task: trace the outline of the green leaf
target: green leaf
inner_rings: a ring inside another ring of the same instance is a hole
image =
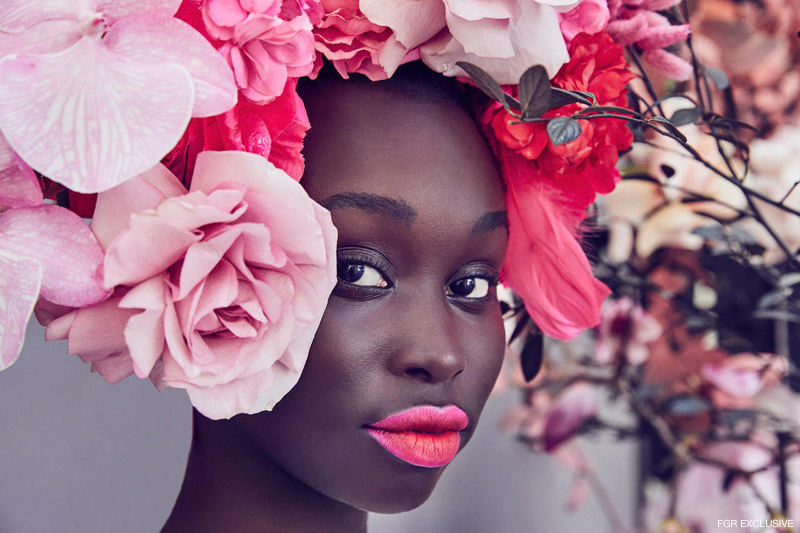
[[[594,96],[590,93],[586,93],[578,91],[571,91],[555,87],[551,87],[550,94],[550,109],[560,107],[574,103],[581,103],[589,106],[593,105],[593,101]]]
[[[526,382],[530,382],[538,373],[541,368],[543,360],[543,336],[540,334],[529,336],[525,343],[521,352],[520,358],[523,374]]]
[[[661,116],[655,116],[651,118],[646,122],[658,122],[664,125],[670,133],[671,133],[680,140],[680,142],[684,143],[688,140],[684,134],[667,119]]]
[[[470,77],[479,89],[480,89],[491,98],[501,103],[506,107],[509,106],[505,99],[505,95],[499,83],[494,80],[491,75],[479,67],[468,62],[460,61],[455,64],[465,71]]]
[[[546,128],[547,133],[552,143],[556,146],[568,143],[578,138],[581,134],[581,126],[577,121],[569,117],[558,117],[549,121]]]
[[[544,67],[540,65],[536,65],[526,70],[521,76],[518,87],[520,104],[522,109],[522,119],[526,120],[539,117],[550,108],[550,96],[551,90],[548,76]]]
[[[669,120],[674,126],[678,127],[693,123],[703,115],[703,111],[696,107],[691,108],[678,109],[670,118]]]
[[[730,86],[730,82],[726,74],[723,70],[713,67],[709,66],[705,66],[705,74],[709,77],[716,87],[717,89],[721,91],[726,89]]]

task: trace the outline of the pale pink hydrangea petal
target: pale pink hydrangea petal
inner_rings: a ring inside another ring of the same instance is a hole
[[[152,14],[163,14],[169,16],[175,15],[182,1],[180,0],[95,0],[95,12],[102,13],[108,24],[112,24],[120,19],[131,16],[145,13]]]
[[[151,169],[118,186],[99,194],[92,221],[91,228],[102,248],[107,249],[113,239],[129,225],[131,215],[137,212],[156,207],[166,198],[186,194],[186,189],[168,169],[159,163]]]
[[[463,44],[455,40],[451,35],[444,33],[420,47],[420,55],[424,63],[436,71],[448,76],[465,76],[464,72],[454,64],[458,61],[467,61],[485,69],[499,84],[517,84],[523,72],[532,65],[541,64],[546,68],[549,76],[553,77],[568,58],[567,48],[559,28],[555,12],[551,7],[532,2],[524,2],[522,6],[522,13],[517,23],[512,25],[509,31],[509,36],[513,44],[514,56],[509,58],[501,59],[466,53]]]
[[[35,261],[26,257],[0,251],[0,308],[0,370],[4,370],[16,361],[22,349],[26,327],[39,294],[42,277],[42,270],[39,264]]]
[[[440,0],[400,0],[389,2],[382,0],[359,0],[359,7],[364,15],[373,23],[391,28],[399,42],[407,49],[415,48],[436,35],[440,30],[446,26],[444,3]]]
[[[90,37],[86,37],[64,52],[42,56],[12,55],[0,60],[0,91],[14,106],[0,106],[0,128],[13,149],[32,167],[77,192],[95,192],[108,189],[154,166],[179,140],[190,119],[194,88],[188,72],[180,66],[171,64],[149,65],[133,63],[99,45]],[[147,92],[147,99],[142,99],[142,91]]]
[[[194,84],[194,105],[191,116],[198,117],[214,116],[225,112],[236,104],[237,88],[230,69],[225,61],[202,35],[185,22],[169,16],[155,16],[148,14],[127,17],[113,25],[103,40],[104,45],[120,56],[145,64],[177,64],[185,68],[192,77]]]
[[[93,304],[108,295],[102,286],[101,266],[103,259],[102,251],[88,227],[77,215],[63,208],[54,205],[44,204],[37,207],[11,209],[0,215],[0,250],[35,260],[42,266],[43,274],[41,296],[57,304],[77,307]]]
[[[40,204],[43,199],[41,188],[33,170],[18,158],[0,133],[0,208],[31,207]]]

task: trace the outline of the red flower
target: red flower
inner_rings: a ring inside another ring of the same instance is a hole
[[[310,127],[304,105],[295,90],[296,79],[289,78],[282,94],[268,104],[260,106],[241,98],[234,108],[224,114],[209,118],[193,119],[183,137],[163,162],[174,174],[183,180],[192,175],[197,154],[206,150],[234,150],[245,151],[261,155],[295,179],[299,181],[304,169],[304,159],[300,152],[305,134]]]
[[[583,132],[576,140],[555,147],[546,133],[546,123],[514,123],[519,121],[500,108],[491,121],[496,138],[508,148],[531,161],[531,173],[534,179],[548,181],[562,192],[562,200],[574,213],[575,219],[594,201],[596,193],[604,194],[612,191],[620,177],[616,167],[619,151],[630,148],[634,137],[625,122],[617,119],[601,119],[579,120]],[[600,32],[593,35],[582,33],[575,37],[570,46],[570,60],[551,81],[552,85],[563,89],[592,92],[600,105],[610,105],[626,107],[627,95],[626,85],[634,76],[628,69],[621,46],[615,45],[608,33]],[[581,104],[573,104],[549,111],[542,116],[547,118],[573,115],[585,106]]]

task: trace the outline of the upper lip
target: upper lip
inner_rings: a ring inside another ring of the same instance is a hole
[[[449,431],[462,431],[469,425],[469,419],[465,412],[455,405],[449,405],[441,407],[426,405],[409,408],[391,415],[379,421],[369,425],[369,427],[395,432],[412,432],[439,434]]]

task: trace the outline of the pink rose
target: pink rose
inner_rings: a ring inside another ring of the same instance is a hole
[[[359,7],[371,22],[391,28],[398,41],[408,50],[419,48],[420,57],[430,68],[449,76],[465,75],[454,63],[466,60],[481,67],[492,75],[500,84],[516,84],[523,72],[532,65],[543,64],[552,78],[568,59],[567,50],[559,26],[554,7],[569,9],[577,3],[573,0],[534,1],[530,0],[401,0],[389,3],[379,0],[360,0]]]
[[[569,11],[558,14],[559,23],[562,33],[566,40],[571,41],[577,34],[581,33],[594,34],[604,30],[608,24],[610,15],[607,0],[585,0]]]
[[[272,408],[297,382],[336,278],[336,233],[328,212],[311,200],[299,184],[260,156],[242,152],[206,152],[199,155],[189,193],[163,165],[99,196],[92,229],[105,250],[105,287],[115,289],[110,299],[98,305],[77,309],[48,324],[47,339],[69,339],[69,352],[76,353],[112,384],[134,372],[140,378],[149,377],[159,390],[169,386],[186,389],[194,406],[208,418],[218,419]]]
[[[324,15],[321,23],[314,31],[316,42],[316,49],[332,63],[342,77],[347,78],[349,73],[360,73],[375,81],[389,78],[404,60],[409,50],[398,41],[391,29],[371,22],[360,10],[358,0],[322,0]],[[321,59],[316,63],[317,71],[321,66]]]
[[[313,22],[318,21],[321,13],[318,2],[307,0],[204,0],[202,7],[202,16],[206,30],[212,39],[217,41],[218,49],[233,70],[236,82],[243,96],[255,103],[266,104],[282,93],[288,78],[306,76],[311,72],[315,58],[314,39],[311,31]]]

